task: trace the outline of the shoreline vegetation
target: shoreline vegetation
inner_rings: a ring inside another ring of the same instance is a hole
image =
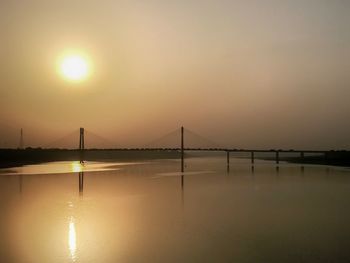
[[[25,148],[27,149],[0,149],[0,168],[8,168],[32,164],[37,164],[46,162],[61,161],[75,161],[80,159],[81,153],[79,150],[59,149]],[[110,149],[85,149],[83,155],[83,159],[87,161],[118,161],[141,160],[164,159],[178,159],[182,157],[180,151],[172,150],[165,151],[163,150],[123,149],[116,150]],[[350,151],[335,151],[327,153],[327,158],[323,155],[313,154],[302,157],[288,155],[284,156],[282,154],[278,160],[293,163],[327,165],[350,167]],[[191,153],[186,153],[186,156],[196,157],[215,156],[223,155],[219,152],[205,153]],[[276,159],[271,156],[258,156],[255,157],[256,160],[268,160],[273,161]],[[232,155],[232,157],[249,159],[249,155]]]

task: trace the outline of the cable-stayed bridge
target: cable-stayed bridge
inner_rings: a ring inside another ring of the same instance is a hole
[[[12,166],[35,163],[57,161],[75,161],[80,160],[81,164],[86,160],[104,160],[130,158],[135,158],[135,152],[145,158],[145,154],[141,152],[146,152],[146,158],[176,158],[180,158],[181,162],[181,186],[182,192],[184,187],[185,153],[187,151],[220,152],[225,153],[227,169],[228,173],[230,170],[230,153],[242,153],[249,154],[252,172],[254,172],[256,153],[269,153],[270,159],[275,161],[276,167],[276,171],[279,171],[279,166],[281,154],[293,154],[301,164],[302,173],[304,170],[304,163],[306,159],[306,154],[315,154],[319,155],[318,157],[324,158],[322,164],[329,164],[335,159],[341,157],[345,163],[349,163],[350,155],[349,151],[318,150],[268,149],[240,149],[225,147],[214,141],[184,127],[180,127],[161,136],[138,148],[129,148],[121,147],[116,143],[109,139],[83,128],[79,128],[48,144],[43,148],[24,148],[23,130],[21,128],[19,149],[0,149],[0,166],[5,165],[12,164]],[[84,186],[84,171],[79,171],[79,193],[82,194]],[[20,174],[20,191],[22,191],[22,178]],[[115,151],[114,153],[108,151]]]
[[[151,150],[158,149],[177,149],[181,148],[180,142],[182,135],[186,140],[186,148],[195,148],[199,149],[203,148],[207,149],[224,148],[223,146],[197,133],[183,127],[183,134],[181,134],[182,127],[169,132],[145,144],[135,148],[120,147],[121,144],[113,141],[92,131],[82,128],[73,131],[47,144],[42,148],[69,149],[80,149],[81,138],[84,138],[84,149],[114,149],[118,150],[135,149]]]
[[[329,154],[337,151],[323,150],[297,150],[291,149],[287,150],[281,149],[238,149],[225,147],[191,130],[182,127],[163,135],[138,148],[125,148],[118,146],[118,144],[104,137],[83,128],[78,129],[47,145],[45,148],[72,149],[78,149],[80,152],[80,160],[84,161],[84,151],[93,149],[98,150],[132,151],[176,151],[181,153],[181,170],[184,171],[184,152],[189,151],[226,152],[227,165],[229,168],[230,162],[230,153],[238,152],[250,154],[251,164],[255,163],[256,153],[269,153],[274,155],[274,159],[277,166],[280,162],[280,155],[283,153],[291,153],[298,154],[303,161],[305,154],[322,154],[326,163],[329,156]]]

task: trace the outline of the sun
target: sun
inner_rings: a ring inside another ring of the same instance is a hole
[[[84,56],[79,54],[70,54],[68,55],[64,55],[60,61],[59,64],[59,70],[62,76],[66,79],[70,81],[79,82],[84,80],[89,76],[90,70],[88,59]]]

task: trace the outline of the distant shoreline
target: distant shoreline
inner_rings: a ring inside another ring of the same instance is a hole
[[[0,149],[0,168],[8,168],[26,165],[57,161],[75,161],[80,159],[81,154],[80,150],[28,148],[23,150],[15,149]],[[142,160],[167,159],[179,159],[181,155],[180,151],[172,150],[166,151],[162,150],[124,149],[120,150],[98,149],[86,149],[83,154],[83,159],[87,161],[119,161]],[[279,160],[291,163],[306,164],[331,165],[335,166],[350,167],[350,153],[346,152],[335,152],[328,155],[326,159],[323,155],[311,155],[302,157],[298,156],[286,157],[280,156]],[[265,160],[274,161],[275,157],[261,156],[256,156],[255,160]],[[193,157],[209,156],[216,155],[211,153],[209,154],[193,154]],[[236,156],[236,158],[240,158],[249,159],[249,156]]]
[[[75,161],[80,160],[81,154],[80,150],[56,149],[36,149],[31,148],[22,150],[14,149],[0,149],[0,168],[8,168],[26,165],[57,161]],[[180,153],[176,151],[159,151],[155,150],[153,151],[131,150],[110,150],[88,149],[83,152],[83,160],[88,161],[113,161],[118,160],[122,161],[137,160],[168,159],[173,159],[180,158]]]

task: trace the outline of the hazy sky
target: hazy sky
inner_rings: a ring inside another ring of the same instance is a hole
[[[17,147],[19,139],[19,128],[24,127],[26,146],[44,145],[82,126],[122,145],[132,146],[142,145],[182,125],[224,145],[235,147],[274,148],[350,148],[350,0],[302,0],[160,1],[100,1],[1,0],[0,8],[0,147]],[[88,80],[78,84],[67,82],[56,71],[57,58],[67,49],[77,49],[89,55],[94,69]]]

